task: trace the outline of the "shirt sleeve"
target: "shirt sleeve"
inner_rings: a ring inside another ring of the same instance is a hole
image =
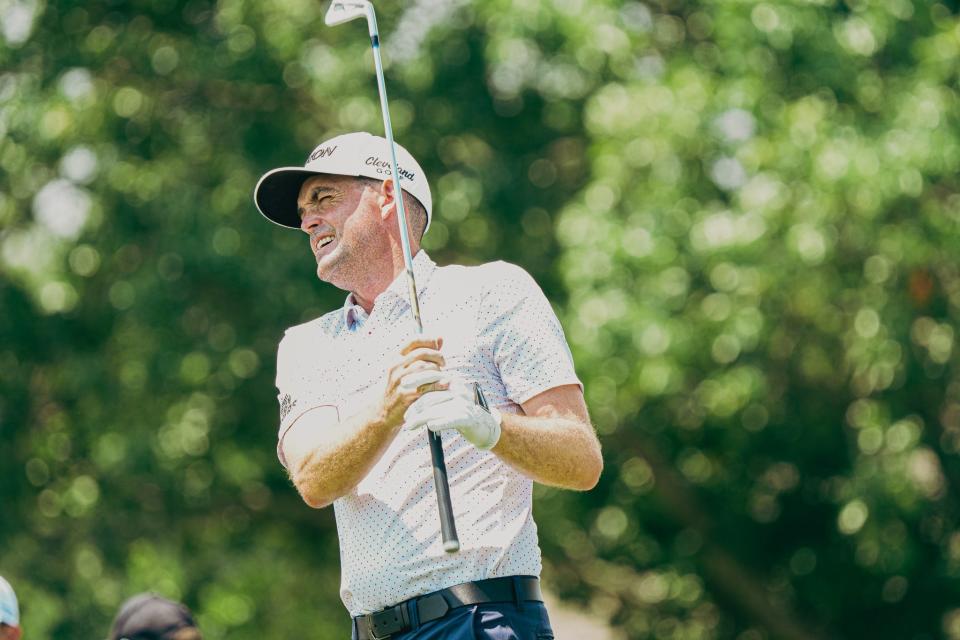
[[[278,348],[276,386],[278,391],[279,419],[277,450],[278,459],[286,469],[287,464],[282,447],[284,438],[294,424],[302,415],[311,410],[323,406],[330,406],[340,411],[334,398],[328,397],[318,391],[319,386],[310,376],[311,370],[309,361],[310,345],[302,342],[306,339],[301,332],[287,330]]]
[[[559,321],[551,305],[533,278],[523,268],[497,261],[495,275],[485,286],[481,305],[478,331],[481,345],[490,352],[510,400],[520,405],[545,390],[569,384],[583,385],[576,374],[572,356]]]

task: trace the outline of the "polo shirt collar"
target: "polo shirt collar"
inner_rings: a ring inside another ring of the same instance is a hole
[[[417,294],[421,297],[438,265],[421,248],[412,260],[414,277],[417,287]],[[392,299],[398,299],[407,302],[408,289],[406,272],[402,271],[395,279],[382,293],[378,295],[374,302],[375,307]],[[351,292],[346,298],[343,309],[346,327],[352,327],[355,323],[364,321],[368,315],[362,307],[356,303],[354,296]]]

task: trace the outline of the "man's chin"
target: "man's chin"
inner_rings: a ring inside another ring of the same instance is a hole
[[[338,275],[340,270],[336,268],[336,261],[321,259],[318,263],[316,273],[319,280],[349,292],[349,288]]]
[[[321,262],[319,262],[317,266],[316,272],[317,278],[324,282],[331,283],[331,279],[334,274],[332,270],[329,265],[326,265]]]

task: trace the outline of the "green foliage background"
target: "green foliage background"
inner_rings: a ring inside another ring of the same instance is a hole
[[[564,598],[588,608],[627,638],[960,638],[960,398],[956,330],[960,301],[959,6],[906,0],[746,1],[422,0],[378,5],[396,137],[420,159],[433,183],[436,218],[425,246],[440,263],[504,259],[523,265],[541,282],[563,319],[605,450],[606,470],[598,488],[584,495],[538,488],[536,508],[545,556],[544,579]],[[341,304],[343,293],[316,281],[304,239],[263,222],[251,202],[252,187],[265,169],[299,163],[318,140],[347,130],[382,131],[366,33],[360,22],[328,30],[316,0],[5,1],[0,11],[0,566],[21,595],[27,639],[103,637],[119,601],[138,590],[156,589],[193,606],[209,639],[344,637],[347,627],[338,596],[338,557],[332,513],[303,506],[275,459],[274,353],[283,329]]]

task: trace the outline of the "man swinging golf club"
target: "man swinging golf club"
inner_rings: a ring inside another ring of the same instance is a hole
[[[319,144],[303,166],[275,169],[262,176],[255,190],[256,207],[272,222],[307,233],[320,279],[349,292],[344,307],[287,331],[278,349],[277,380],[280,404],[278,455],[306,503],[316,508],[334,504],[341,552],[341,598],[353,618],[353,639],[534,637],[551,632],[539,587],[540,555],[532,512],[532,481],[579,490],[593,488],[603,467],[599,449],[560,324],[539,287],[523,269],[500,261],[475,267],[438,266],[418,247],[432,216],[432,197],[423,169],[405,149],[393,144],[380,68],[377,64],[387,139],[364,133],[344,134]],[[441,437],[446,464],[435,456],[431,467],[424,430]],[[433,511],[449,477],[449,498],[439,523]],[[372,7],[366,10],[375,50],[377,45]],[[429,334],[419,332],[421,304],[423,323]],[[460,536],[451,528],[454,514]]]

